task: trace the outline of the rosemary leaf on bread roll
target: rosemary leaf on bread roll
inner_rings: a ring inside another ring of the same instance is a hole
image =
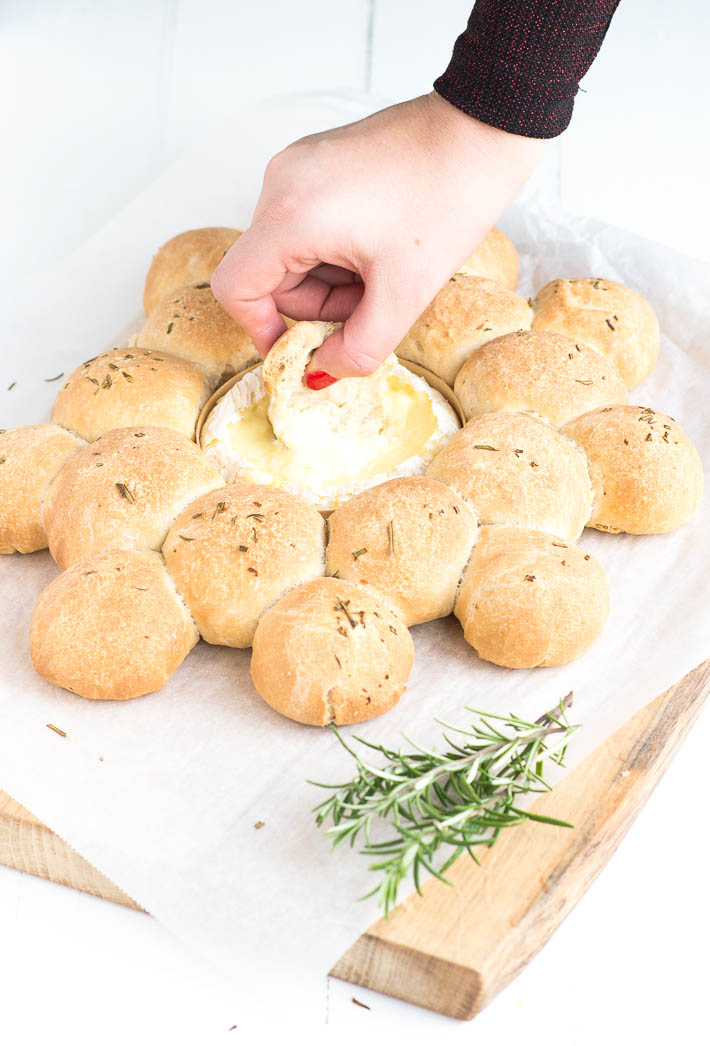
[[[52,482],[42,508],[42,518],[52,556],[62,569],[87,556],[111,548],[137,548],[160,549],[170,526],[183,507],[200,495],[225,485],[221,475],[193,443],[180,433],[163,428],[147,426],[112,430],[83,448],[70,458]]]
[[[397,355],[427,368],[452,387],[459,370],[472,351],[493,338],[517,330],[530,328],[533,313],[527,299],[491,280],[469,275],[455,275],[444,285],[414,324],[396,349]]]
[[[390,606],[359,586],[344,580],[326,577],[304,583],[283,596],[260,620],[254,637],[251,670],[255,687],[265,702],[284,716],[305,724],[323,726],[332,723],[340,725],[359,722],[376,717],[393,707],[405,689],[414,660],[414,646],[406,626]]]
[[[493,227],[486,235],[476,249],[458,269],[457,273],[463,275],[472,275],[494,280],[504,287],[514,291],[517,285],[519,265],[517,251],[511,240],[498,227]]]
[[[57,397],[52,412],[52,421],[75,432],[89,442],[111,429],[134,425],[154,425],[177,430],[192,440],[201,407],[209,397],[211,387],[203,370],[186,360],[169,354],[134,348],[116,348],[82,364],[67,379]]]
[[[561,665],[577,658],[598,638],[609,615],[609,584],[601,565],[589,554],[548,534],[515,526],[484,526],[464,576],[456,603],[455,613],[463,627],[466,640],[483,659],[504,667],[515,668]]]
[[[237,483],[206,494],[189,504],[177,518],[168,532],[163,548],[167,568],[191,612],[204,639],[210,643],[238,647],[250,647],[260,615],[286,592],[300,583],[324,575],[325,522],[317,510],[292,494],[265,486]]]
[[[674,530],[689,521],[699,506],[703,490],[703,468],[698,452],[680,427],[673,419],[650,408],[631,406],[604,407],[588,413],[565,426],[563,432],[583,448],[587,456],[593,489],[593,506],[589,526],[603,531],[637,534],[659,534]]]
[[[73,454],[83,446],[83,440],[53,424],[38,424],[0,431],[0,554],[29,553],[47,547],[47,536],[41,520],[41,506],[51,480]]]
[[[570,440],[542,420],[520,413],[492,413],[475,417],[464,426],[430,464],[425,475],[451,487],[474,509],[481,524],[510,523],[548,532],[568,541],[576,541],[590,516],[592,499],[591,485],[584,453]]]
[[[58,576],[40,596],[34,609],[30,632],[31,655],[36,671],[49,681],[84,698],[98,700],[124,700],[157,691],[164,685],[199,639],[197,627],[176,591],[160,555],[148,550],[113,550],[83,559]]]
[[[447,616],[452,612],[457,587],[477,536],[477,519],[472,509],[444,484],[421,475],[393,479],[373,487],[347,501],[330,516],[326,573],[356,582],[391,603],[408,626]]]
[[[651,306],[638,294],[629,288],[613,281],[599,278],[555,279],[539,291],[533,303],[534,311],[533,330],[558,332],[593,347],[615,363],[628,389],[638,385],[649,375],[658,357],[659,345],[659,325]]]
[[[549,332],[519,331],[495,339],[475,350],[463,365],[456,378],[454,389],[467,419],[480,414],[498,411],[533,413],[557,427],[598,406],[628,402],[627,390],[614,362],[594,349],[564,335]]]
[[[240,230],[224,227],[206,227],[186,231],[173,237],[160,247],[153,259],[146,277],[143,302],[146,315],[150,313],[160,300],[175,290],[188,284],[209,283],[212,274],[226,253],[241,234]]]

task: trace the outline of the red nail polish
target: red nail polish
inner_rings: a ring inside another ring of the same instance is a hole
[[[339,380],[323,370],[319,370],[311,372],[306,375],[306,383],[309,389],[317,391],[328,387]]]

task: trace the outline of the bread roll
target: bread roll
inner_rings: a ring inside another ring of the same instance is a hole
[[[163,549],[167,567],[194,617],[202,637],[210,643],[238,647],[250,647],[259,616],[287,591],[300,583],[324,575],[325,526],[322,516],[316,509],[289,493],[259,485],[235,484],[203,495],[186,507],[169,530]]]
[[[493,227],[486,235],[476,249],[456,272],[463,275],[472,275],[494,280],[504,287],[514,291],[517,285],[519,265],[517,252],[513,243],[500,229]]]
[[[659,325],[651,306],[639,295],[626,286],[606,279],[581,278],[577,279],[557,279],[543,287],[535,299],[532,329],[538,331],[555,331],[591,346],[614,362],[628,388],[636,386],[649,375],[657,359],[659,348]]]
[[[302,584],[281,598],[260,620],[254,637],[251,672],[257,691],[270,706],[283,715],[302,723],[321,726],[331,723],[341,725],[372,719],[393,707],[404,690],[413,664],[414,650],[411,637],[405,625],[390,607],[357,585],[336,578],[320,578]]]
[[[588,525],[600,530],[636,534],[658,534],[673,530],[688,522],[699,506],[703,490],[703,469],[697,450],[674,420],[649,408],[630,406],[614,406],[591,411],[564,427],[563,432],[583,448],[587,456],[593,489],[593,509]]]
[[[524,331],[506,335],[489,342],[472,353],[457,375],[454,388],[467,419],[477,415],[497,411],[534,413],[556,427],[600,405],[629,402],[626,387],[613,362],[592,348],[558,333]]]
[[[76,432],[85,440],[92,441],[110,429],[145,424],[174,429],[192,440],[200,410],[210,395],[210,385],[202,369],[186,360],[164,353],[143,350],[118,348],[102,354],[78,367],[65,382],[54,404],[51,418],[55,423]]]
[[[532,321],[532,310],[527,300],[493,281],[469,275],[456,275],[448,281],[417,320],[395,351],[400,357],[414,362],[432,371],[452,387],[459,370],[472,351],[493,338],[520,329],[529,329]]]
[[[414,476],[393,479],[371,488],[346,502],[330,516],[327,555],[327,573],[358,583],[388,600],[395,608],[408,626],[446,616],[452,612],[457,587],[477,536],[477,521],[474,513],[448,486],[425,477]]]
[[[465,574],[456,604],[455,613],[463,625],[466,640],[483,659],[508,668],[527,668],[564,664],[580,656],[599,636],[607,619],[609,607],[609,585],[602,567],[592,556],[545,533],[514,526],[483,527]]]
[[[205,282],[179,288],[157,303],[151,311],[143,328],[134,339],[138,347],[172,354],[198,364],[203,368],[212,387],[261,359],[246,331],[232,319],[213,296],[209,283]]]
[[[212,274],[228,250],[241,234],[239,230],[223,227],[208,227],[186,231],[173,237],[160,248],[153,259],[145,281],[144,304],[146,315],[150,313],[160,300],[177,289],[193,283],[209,283]]]
[[[83,444],[83,440],[53,424],[38,424],[0,431],[0,554],[29,553],[47,547],[47,537],[40,518],[41,506],[51,480],[67,461]]]
[[[177,593],[158,553],[145,550],[136,551],[114,550],[82,559],[56,578],[40,596],[34,610],[30,632],[31,655],[36,671],[51,682],[84,698],[99,700],[124,700],[160,690],[199,639],[197,628]]]
[[[178,432],[156,427],[114,429],[83,448],[70,459],[52,482],[42,509],[42,518],[52,556],[62,569],[87,556],[112,548],[139,548],[160,549],[169,527],[182,508],[203,493],[225,485],[221,475],[192,442]]]
[[[528,415],[513,413],[493,413],[472,418],[432,462],[425,475],[449,485],[473,508],[482,524],[511,523],[548,532],[568,541],[576,541],[590,515],[592,495],[586,459],[575,444],[546,423]]]

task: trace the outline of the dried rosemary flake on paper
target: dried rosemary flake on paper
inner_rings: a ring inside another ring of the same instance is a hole
[[[60,373],[54,377],[49,378],[43,380],[47,383],[55,382],[64,376],[64,372]]]
[[[59,728],[55,725],[51,723],[47,723],[46,726],[53,731],[62,737],[67,738],[67,733],[63,730]]]

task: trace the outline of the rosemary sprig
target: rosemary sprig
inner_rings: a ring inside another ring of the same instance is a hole
[[[442,752],[424,748],[404,736],[413,751],[396,750],[355,737],[355,741],[382,754],[388,763],[379,769],[350,747],[335,726],[330,727],[357,764],[351,781],[337,786],[309,781],[334,793],[314,808],[318,828],[332,821],[326,832],[336,847],[344,842],[362,841],[362,853],[375,859],[368,867],[380,875],[379,883],[364,897],[375,896],[387,916],[396,903],[400,885],[411,872],[416,890],[421,893],[422,874],[427,872],[448,883],[444,873],[464,851],[478,863],[473,847],[494,845],[502,829],[529,820],[572,828],[569,823],[519,808],[519,797],[551,790],[542,773],[545,759],[562,764],[568,742],[578,726],[568,724],[565,713],[572,703],[571,692],[553,709],[532,723],[515,715],[501,716],[466,707],[478,717],[468,730],[437,719],[441,725],[469,739],[453,741],[445,732],[442,737],[451,748]],[[371,839],[372,826],[383,820],[394,830],[391,837],[382,842]]]

